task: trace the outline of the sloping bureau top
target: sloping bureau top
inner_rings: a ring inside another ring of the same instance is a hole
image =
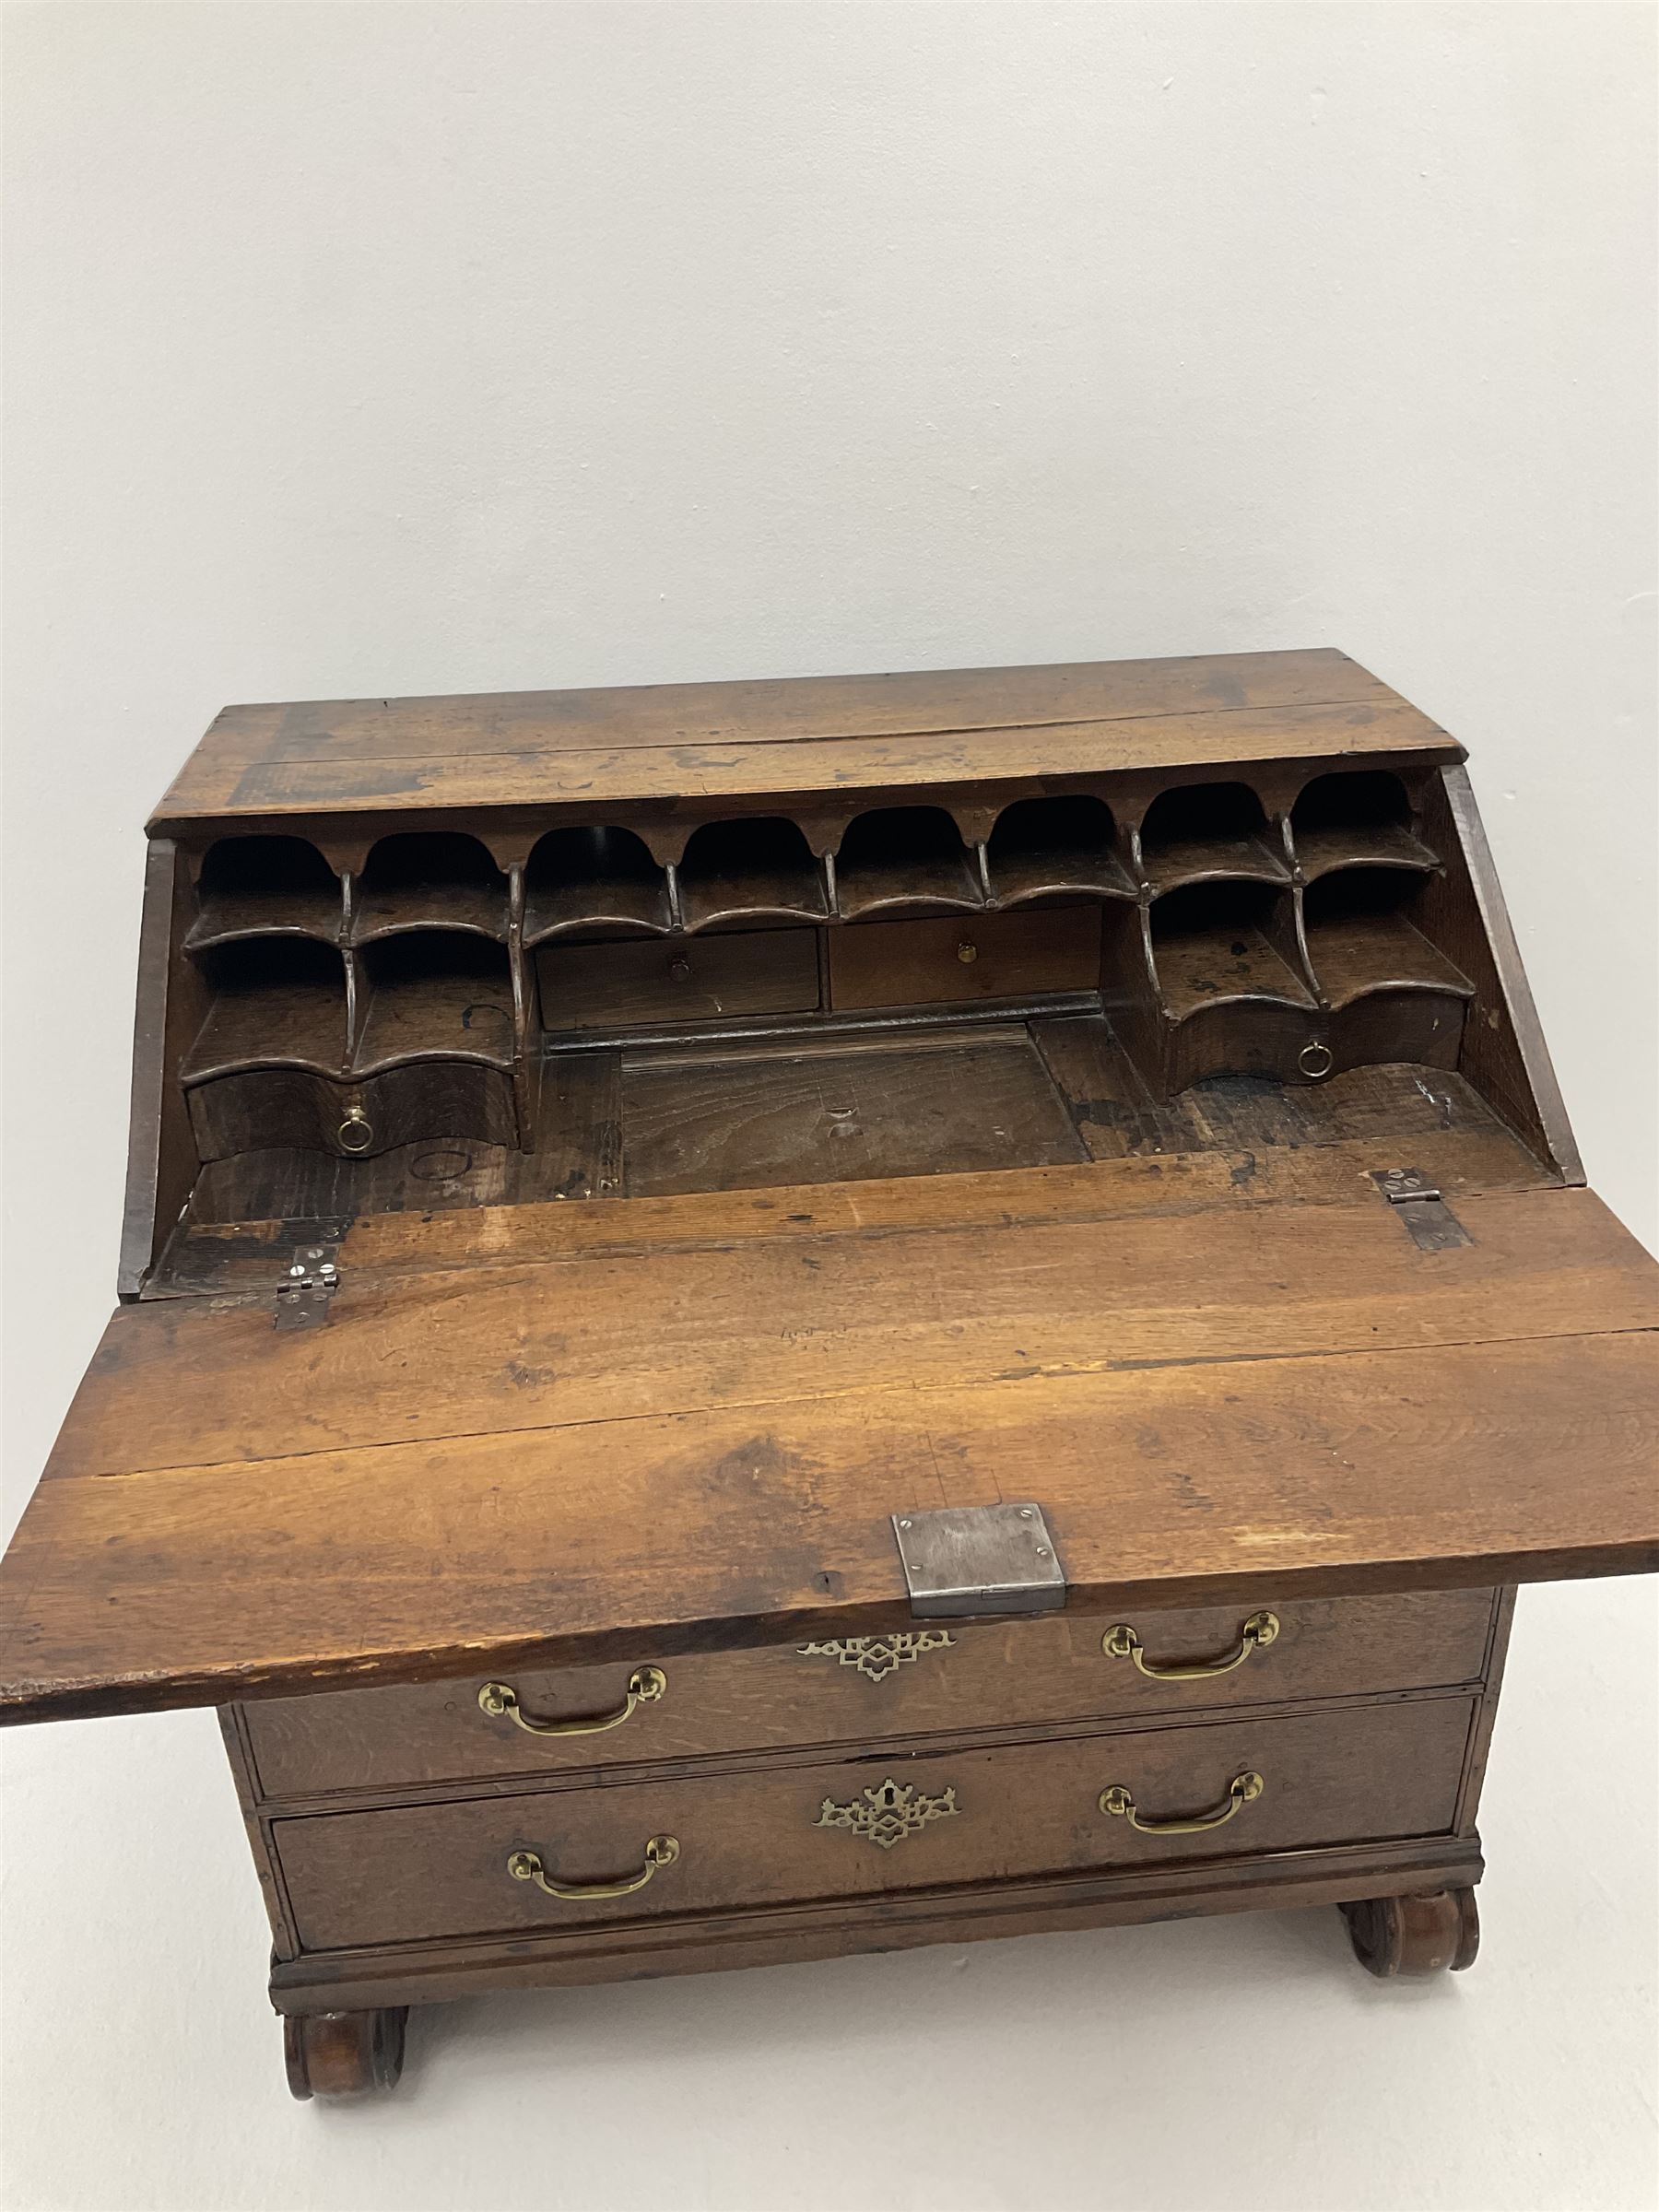
[[[0,1572],[0,1719],[161,1707],[537,1662],[600,1660],[888,1630],[909,1618],[890,1513],[1033,1498],[1045,1509],[1076,1606],[1249,1601],[1633,1571],[1659,1564],[1655,1381],[1659,1269],[1586,1190],[1460,1188],[1465,1246],[1426,1252],[1356,1167],[1350,1197],[1258,1206],[1154,1161],[1042,1173],[944,1177],[861,1190],[779,1190],[747,1204],[741,1230],[717,1234],[703,1197],[370,1223],[347,1239],[330,1324],[312,1333],[274,1331],[268,1288],[154,1300],[116,1313]]]
[[[1443,730],[1341,652],[1324,649],[1177,659],[491,695],[235,706],[223,710],[157,809],[151,830],[235,823],[252,817],[644,801],[952,783],[1279,759],[1415,755],[1451,762],[1464,756]]]

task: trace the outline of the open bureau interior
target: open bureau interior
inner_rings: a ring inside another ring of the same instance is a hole
[[[835,792],[741,792],[718,799],[424,809],[382,820],[271,818],[179,830],[171,843],[165,1042],[153,1068],[174,1172],[123,1288],[165,1291],[197,1280],[196,1231],[241,1222],[321,1222],[462,1205],[602,1200],[1078,1163],[1127,1155],[1411,1137],[1459,1126],[1509,1135],[1550,1174],[1563,1166],[1519,1059],[1471,871],[1472,809],[1453,747],[1430,752],[1258,760]]]
[[[1360,1961],[1384,1976],[1466,1967],[1477,1947],[1478,1800],[1517,1583],[1643,1570],[1659,1560],[1652,1356],[1659,1272],[1583,1183],[1457,745],[1343,654],[1314,653],[226,710],[150,823],[121,1296],[0,1571],[0,1721],[216,1706],[267,1900],[288,2081],[300,2097],[352,2094],[395,2080],[406,2009],[469,1994],[1255,1907],[1341,1905]]]

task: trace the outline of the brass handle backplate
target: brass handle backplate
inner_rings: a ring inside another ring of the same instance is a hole
[[[1229,1673],[1244,1662],[1253,1651],[1270,1646],[1279,1635],[1280,1622],[1272,1611],[1259,1611],[1242,1623],[1237,1648],[1218,1660],[1171,1665],[1147,1663],[1135,1630],[1125,1624],[1115,1625],[1102,1637],[1102,1649],[1108,1656],[1128,1657],[1142,1675],[1158,1681],[1183,1681],[1207,1679]]]
[[[488,1681],[479,1689],[477,1701],[482,1712],[493,1718],[509,1717],[518,1727],[535,1735],[559,1737],[585,1735],[614,1729],[629,1718],[638,1704],[658,1700],[665,1695],[668,1683],[665,1673],[654,1665],[638,1668],[629,1676],[624,1705],[614,1712],[598,1716],[542,1720],[527,1717],[512,1685]]]
[[[514,1852],[507,1858],[507,1870],[514,1880],[534,1882],[545,1893],[560,1900],[577,1901],[619,1898],[642,1889],[661,1869],[673,1864],[681,1853],[678,1840],[667,1834],[650,1837],[644,1847],[644,1864],[638,1875],[614,1881],[579,1884],[559,1883],[548,1877],[538,1853],[526,1850]]]
[[[1126,1785],[1114,1784],[1102,1791],[1098,1801],[1100,1811],[1110,1816],[1125,1818],[1132,1827],[1144,1833],[1160,1835],[1198,1833],[1219,1828],[1234,1818],[1243,1806],[1261,1796],[1265,1785],[1262,1775],[1249,1771],[1235,1776],[1229,1786],[1227,1801],[1214,1812],[1184,1818],[1149,1819],[1142,1818]]]

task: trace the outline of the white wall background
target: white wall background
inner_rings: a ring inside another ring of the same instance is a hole
[[[8,1497],[18,1511],[112,1300],[144,814],[223,701],[1341,644],[1464,738],[1592,1179],[1639,1232],[1659,1239],[1655,951],[1653,11],[1628,6],[158,5],[14,6],[6,14]],[[287,2106],[262,1992],[264,1926],[208,1718],[38,1731],[7,1747],[4,2185],[15,2208],[438,2207],[1222,2206],[1649,2207],[1654,2200],[1654,1611],[1645,1591],[1588,1584],[1524,1602],[1488,1799],[1487,1957],[1456,1984],[1385,1991],[1348,1968],[1334,1916],[1211,1923],[471,2006],[416,2043],[412,2099],[337,2115]]]

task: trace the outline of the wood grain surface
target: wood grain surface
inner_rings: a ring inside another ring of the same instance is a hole
[[[1511,1135],[1496,1127],[1432,1127],[1380,1143],[1377,1137],[1251,1145],[1260,1131],[1217,1115],[1230,1141],[1210,1151],[1104,1150],[1140,1124],[1077,1120],[1078,1134],[1102,1156],[1085,1165],[782,1186],[733,1199],[720,1191],[614,1202],[620,1174],[620,1088],[616,1054],[593,1053],[562,1059],[549,1077],[563,1135],[550,1150],[528,1156],[483,1146],[416,1145],[377,1162],[328,1161],[313,1175],[311,1154],[277,1151],[210,1169],[151,1286],[156,1295],[265,1293],[280,1253],[303,1237],[299,1223],[327,1219],[345,1223],[344,1264],[355,1270],[425,1272],[510,1262],[825,1235],[856,1235],[953,1223],[1110,1220],[1131,1214],[1350,1202],[1373,1191],[1369,1173],[1383,1160],[1420,1167],[1452,1199],[1478,1191],[1538,1189],[1555,1181]],[[370,1185],[382,1205],[359,1212]],[[1094,1097],[1089,1112],[1103,1116],[1110,1103]]]
[[[161,802],[152,826],[319,814],[664,799],[727,794],[826,792],[1234,761],[1420,752],[1449,760],[1462,756],[1442,730],[1339,653],[1321,651],[1166,661],[429,699],[346,700],[226,708]]]
[[[541,1263],[342,1280],[326,1328],[293,1334],[272,1329],[269,1300],[150,1300],[114,1314],[61,1432],[48,1480],[714,1411],[846,1394],[1012,1382],[1039,1399],[1053,1378],[1085,1373],[1580,1335],[1659,1326],[1659,1267],[1586,1190],[1481,1194],[1460,1202],[1470,1243],[1452,1253],[1423,1253],[1382,1196],[1292,1214],[1230,1209],[1088,1222],[998,1223]]]
[[[312,1950],[477,1934],[666,1918],[714,1909],[1007,1879],[1060,1870],[1167,1865],[1450,1830],[1473,1707],[1465,1698],[1438,1698],[1305,1717],[1232,1718],[1205,1726],[904,1759],[892,1777],[900,1787],[955,1806],[885,1850],[847,1827],[818,1825],[824,1804],[858,1806],[890,1777],[881,1757],[775,1772],[480,1799],[278,1821],[273,1830],[302,1947]],[[558,1900],[508,1875],[509,1854],[533,1849],[557,1881],[610,1881],[640,1871],[646,1839],[662,1833],[679,1842],[679,1858],[626,1900]],[[1266,1787],[1220,1830],[1175,1836],[1145,1834],[1098,1808],[1100,1791],[1123,1783],[1147,1818],[1196,1816],[1227,1802],[1230,1781],[1243,1771],[1259,1772]]]
[[[877,1745],[888,1740],[1003,1738],[1021,1729],[1073,1730],[1080,1719],[1124,1721],[1473,1683],[1482,1676],[1495,1598],[1488,1589],[1336,1600],[1278,1601],[1277,1636],[1230,1672],[1200,1679],[1156,1680],[1103,1649],[1100,1619],[1082,1615],[995,1622],[918,1624],[931,1640],[921,1650],[903,1639],[859,1653],[820,1644],[674,1657],[660,1699],[639,1704],[622,1725],[592,1735],[537,1735],[479,1709],[482,1677],[268,1700],[242,1708],[261,1800],[403,1792],[451,1782],[521,1777],[580,1783],[594,1772],[659,1771],[665,1763],[751,1757],[762,1762],[799,1747]],[[1221,1607],[1139,1612],[1133,1622],[1149,1665],[1209,1662],[1236,1651],[1246,1614]],[[512,1685],[526,1715],[536,1720],[597,1717],[620,1710],[631,1667],[515,1672]]]
[[[1256,1910],[1310,1910],[1359,1898],[1414,1894],[1480,1880],[1484,1861],[1473,1838],[1441,1836],[1176,1864],[1072,1872],[964,1887],[917,1889],[631,1923],[307,1954],[276,1953],[270,1981],[271,2000],[281,2013],[326,2011],[346,2005],[431,2003],[512,1989],[565,1986],[834,1958],[848,1954]]]
[[[21,1719],[162,1706],[538,1665],[636,1663],[639,1654],[796,1641],[912,1625],[888,1518],[896,1511],[1032,1497],[1044,1503],[1077,1608],[1226,1604],[1640,1571],[1659,1564],[1654,1336],[1631,1333],[1103,1367],[1081,1373],[1022,1371],[964,1387],[895,1386],[725,1408],[111,1475],[64,1472],[40,1485],[0,1573],[0,1717]]]

